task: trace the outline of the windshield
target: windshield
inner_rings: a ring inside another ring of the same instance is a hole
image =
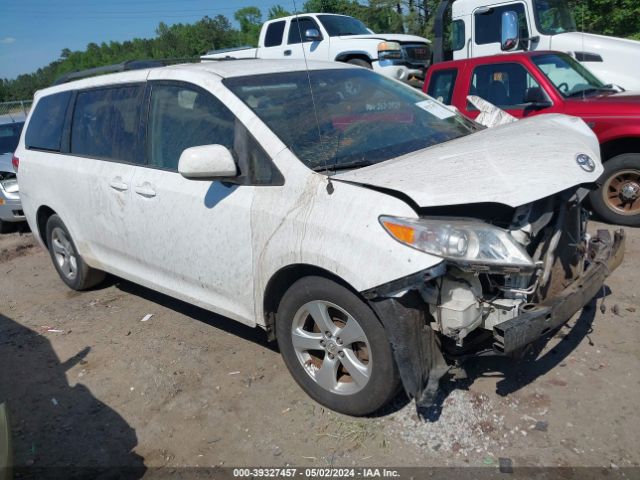
[[[361,21],[351,17],[335,15],[318,15],[318,18],[331,38],[337,36],[360,35],[367,35],[371,33]]]
[[[574,18],[566,0],[534,0],[535,13],[537,25],[540,32],[546,35],[553,35],[568,32],[572,32],[576,31],[576,26]]]
[[[225,85],[247,104],[296,155],[308,167],[317,171],[346,169],[370,165],[469,134],[478,128],[473,124],[419,91],[365,69],[331,69],[306,72],[302,71],[224,79]],[[313,90],[313,100],[310,94],[310,83]]]
[[[0,125],[0,154],[9,153],[13,153],[16,149],[19,142],[20,136],[24,122],[5,124]]]
[[[542,55],[534,55],[532,58],[533,61],[561,94],[565,97],[574,97],[590,93],[613,90],[606,86],[581,64],[567,54],[544,54]]]

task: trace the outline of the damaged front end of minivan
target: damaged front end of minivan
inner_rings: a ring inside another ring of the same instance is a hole
[[[581,205],[589,189],[577,186],[516,208],[498,204],[481,204],[421,209],[419,219],[380,217],[380,222],[391,236],[408,246],[443,257],[443,261],[432,268],[363,292],[383,323],[388,333],[405,390],[422,407],[430,406],[435,401],[440,378],[462,360],[484,355],[516,356],[536,340],[564,324],[602,290],[606,277],[620,265],[624,254],[625,232],[600,230],[594,235],[587,232],[588,214]]]

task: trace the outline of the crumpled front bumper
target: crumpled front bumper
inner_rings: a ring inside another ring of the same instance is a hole
[[[500,353],[507,354],[517,351],[564,324],[576,313],[592,300],[603,287],[605,279],[620,265],[624,256],[625,240],[625,234],[623,230],[616,231],[612,240],[609,230],[599,230],[596,237],[591,240],[589,253],[592,260],[581,276],[559,294],[539,304],[526,304],[521,309],[522,313],[516,317],[494,326],[493,331],[494,340],[493,348]]]

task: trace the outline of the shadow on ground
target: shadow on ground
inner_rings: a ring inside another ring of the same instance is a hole
[[[122,279],[112,277],[106,282],[112,282],[119,290],[155,303],[213,327],[252,342],[274,352],[279,352],[276,342],[269,342],[265,331],[261,328],[254,328],[196,306]]]
[[[140,478],[145,470],[142,457],[132,451],[137,444],[136,432],[118,413],[92,395],[91,390],[80,384],[69,386],[65,373],[89,354],[90,348],[86,347],[69,359],[60,361],[47,338],[21,325],[4,315],[0,314],[0,401],[8,405],[12,434],[15,478]]]

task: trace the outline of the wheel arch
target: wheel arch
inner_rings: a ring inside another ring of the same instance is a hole
[[[267,332],[270,340],[275,340],[275,326],[276,314],[281,300],[286,292],[294,283],[302,278],[309,276],[319,276],[335,282],[350,290],[359,296],[361,295],[355,288],[343,279],[335,274],[327,270],[317,266],[309,264],[293,264],[282,268],[273,274],[269,280],[264,291],[263,302],[263,313]]]
[[[353,59],[360,59],[365,61],[371,63],[373,60],[369,54],[365,51],[349,51],[345,52],[341,52],[337,57],[336,55],[335,61],[343,62],[347,62]]]
[[[44,246],[48,248],[47,240],[46,235],[46,228],[47,222],[50,217],[56,213],[53,209],[46,205],[43,205],[38,208],[36,215],[36,220],[37,232]]]
[[[623,137],[610,140],[602,143],[601,146],[601,151],[602,161],[605,162],[612,158],[622,154],[633,153],[640,153],[640,136],[636,136],[634,137]]]

